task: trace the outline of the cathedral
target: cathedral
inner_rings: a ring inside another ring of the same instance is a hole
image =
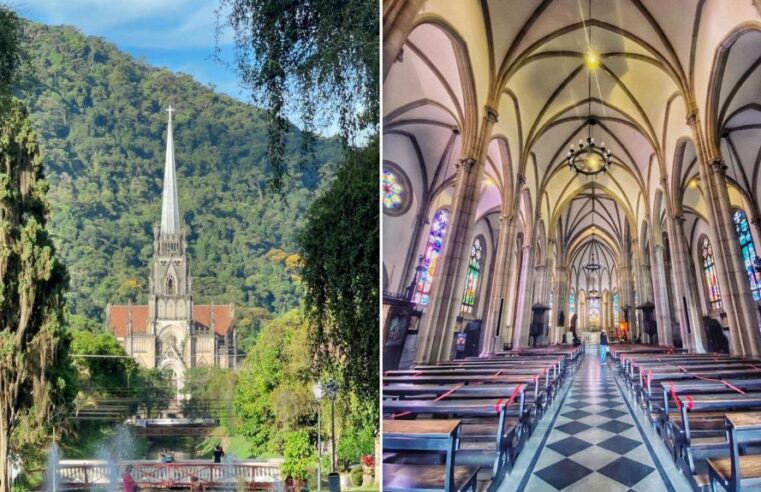
[[[389,489],[536,491],[555,490],[657,491],[760,490],[761,478],[761,0],[383,0],[382,242],[383,330],[383,487]]]
[[[149,289],[149,305],[108,305],[106,315],[108,326],[126,350],[141,366],[171,371],[179,392],[183,385],[185,371],[190,368],[208,366],[231,368],[235,366],[236,352],[233,305],[194,305],[192,294],[192,278],[190,271],[185,228],[181,227],[176,178],[172,120],[173,109],[171,105],[167,110],[169,114],[163,188],[161,223],[154,226],[154,256],[151,263],[148,281]]]

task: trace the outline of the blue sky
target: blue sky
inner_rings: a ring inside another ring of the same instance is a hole
[[[232,62],[233,46],[232,31],[228,28],[221,33],[217,41],[215,31],[218,0],[11,0],[7,3],[21,16],[42,23],[54,25],[66,24],[77,28],[87,35],[99,36],[117,45],[119,49],[137,57],[143,57],[150,64],[189,74],[199,81],[206,84],[213,83],[219,91],[245,101],[249,100],[245,90],[240,88],[236,74],[230,68],[211,59],[216,45],[221,49],[221,58]]]

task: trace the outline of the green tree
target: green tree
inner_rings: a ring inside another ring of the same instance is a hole
[[[14,431],[22,427],[41,427],[47,423],[56,422],[56,416],[66,412],[70,400],[73,396],[64,368],[68,366],[67,354],[69,341],[64,320],[64,294],[68,280],[66,270],[56,257],[52,241],[46,229],[46,216],[48,209],[42,163],[35,134],[23,103],[9,96],[9,87],[0,85],[0,208],[0,464],[8,463]],[[17,32],[15,15],[0,7],[0,65],[7,65],[17,41],[6,29]],[[0,466],[0,490],[10,490],[6,466]],[[0,79],[0,83],[7,83],[7,79]]]
[[[350,390],[375,408],[374,422],[377,418],[379,360],[378,311],[379,294],[378,279],[379,238],[378,189],[379,178],[377,162],[378,142],[375,137],[367,148],[350,151],[329,189],[315,200],[307,213],[306,224],[299,237],[303,261],[302,275],[305,288],[306,311],[312,327],[312,339],[318,366],[322,371],[339,372]]]
[[[254,345],[242,364],[234,402],[235,412],[240,420],[238,431],[245,436],[251,445],[252,454],[259,455],[268,452],[283,453],[283,440],[286,433],[313,426],[316,422],[316,406],[310,387],[313,377],[311,369],[313,356],[308,341],[308,327],[300,310],[292,310],[284,315],[266,323],[261,330]]]
[[[184,391],[190,394],[190,398],[182,402],[182,410],[183,416],[193,418],[217,418],[228,434],[233,432],[235,425],[235,415],[233,404],[237,382],[237,373],[226,369],[211,367],[192,368],[186,372]]]
[[[288,432],[285,436],[284,441],[284,461],[282,465],[282,473],[286,476],[290,475],[296,480],[302,481],[307,479],[310,470],[316,462],[315,449],[313,445],[310,441],[308,433],[304,430]]]
[[[322,127],[337,123],[333,115],[338,115],[338,122],[344,141],[349,141],[361,130],[377,131],[379,109],[379,37],[378,2],[373,0],[221,0],[222,9],[229,8],[228,18],[219,20],[229,23],[235,32],[236,64],[242,81],[251,89],[254,100],[266,109],[269,139],[268,156],[273,170],[271,182],[280,191],[287,171],[287,162],[284,158],[287,133],[286,115],[298,112],[307,131],[306,138],[317,121]]]
[[[137,404],[138,408],[146,418],[152,418],[157,417],[160,413],[168,408],[171,400],[175,398],[176,394],[176,387],[173,385],[170,373],[156,369],[143,369],[141,368],[137,378],[136,391],[137,389]]]

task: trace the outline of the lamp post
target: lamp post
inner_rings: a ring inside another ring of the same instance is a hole
[[[329,477],[329,483],[331,492],[336,492],[340,491],[340,479],[337,472],[335,432],[335,400],[338,390],[338,384],[334,379],[330,379],[325,384],[324,389],[331,402],[331,426],[332,460],[332,471]]]
[[[321,438],[321,399],[323,395],[323,388],[320,382],[316,382],[313,387],[313,393],[318,403],[318,423],[317,427],[318,447],[318,456],[317,479],[317,488],[318,492],[322,491],[321,490],[321,453],[322,449]]]

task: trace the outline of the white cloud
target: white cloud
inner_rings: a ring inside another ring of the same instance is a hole
[[[140,48],[193,48],[208,47],[212,49],[218,42],[220,46],[229,46],[232,42],[232,33],[224,29],[217,41],[215,32],[217,0],[19,0],[11,5],[21,15],[49,24],[62,24],[73,25],[89,35],[102,36],[115,43]]]

